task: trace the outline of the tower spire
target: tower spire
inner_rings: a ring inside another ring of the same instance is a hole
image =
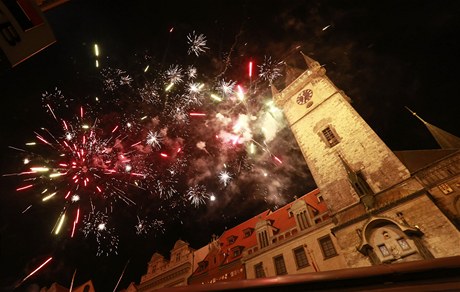
[[[412,113],[412,115],[413,115],[425,124],[425,125],[428,124],[428,123],[421,118],[421,117],[416,114],[417,113],[413,111],[406,106],[405,107],[408,111]]]
[[[411,110],[406,106],[405,106],[408,111],[409,111],[416,117],[421,121],[422,121],[427,128],[429,130],[433,137],[441,148],[442,149],[460,149],[460,138],[452,134],[433,125],[425,121],[414,112]]]
[[[271,87],[272,98],[274,98],[279,94],[279,90],[277,89],[273,83],[270,85]]]
[[[300,52],[304,59],[309,69],[312,70],[316,68],[321,67],[319,63],[315,60],[306,55],[301,51]]]

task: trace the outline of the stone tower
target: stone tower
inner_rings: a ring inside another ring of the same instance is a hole
[[[309,68],[283,90],[279,93],[273,86],[274,98],[276,103],[283,111],[316,183],[333,215],[341,210],[359,202],[363,203],[366,209],[372,208],[375,194],[402,181],[410,176],[409,172],[393,153],[354,109],[350,104],[348,96],[334,85],[325,74],[326,70],[316,61],[302,54]]]
[[[455,215],[449,213],[451,218],[446,217],[446,210],[442,210],[437,204],[441,201],[444,209],[451,208],[453,201],[441,200],[436,196],[435,189],[445,189],[446,181],[459,186],[460,170],[456,156],[411,174],[404,165],[351,106],[349,98],[331,82],[325,74],[325,69],[317,62],[302,54],[309,68],[280,92],[272,85],[273,97],[278,107],[282,108],[291,129],[299,145],[309,169],[328,207],[335,225],[331,230],[349,267],[356,267],[460,255],[460,232],[452,222]]]

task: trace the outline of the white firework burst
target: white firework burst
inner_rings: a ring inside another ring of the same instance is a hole
[[[189,66],[186,71],[186,73],[189,79],[195,79],[197,76],[197,68],[193,66]]]
[[[51,92],[45,91],[42,95],[42,104],[45,109],[54,116],[54,113],[52,109],[58,109],[62,107],[67,108],[69,107],[69,102],[72,102],[73,100],[72,98],[68,98],[64,96],[62,92],[56,87],[55,87],[53,92]]]
[[[198,57],[201,53],[207,52],[205,51],[209,49],[206,45],[207,41],[205,36],[202,34],[196,34],[194,30],[193,32],[188,35],[187,38],[187,42],[189,46],[188,52],[189,56],[192,52],[193,53]]]
[[[173,84],[178,84],[182,82],[183,82],[183,75],[182,68],[179,67],[179,65],[171,65],[165,73],[169,82]]]
[[[103,82],[105,91],[112,91],[116,90],[119,86],[126,85],[130,85],[131,81],[132,83],[132,78],[124,71],[120,69],[117,69],[108,68],[101,70],[101,74],[104,79]]]
[[[177,192],[176,188],[175,187],[175,183],[177,183],[177,179],[171,178],[167,181],[163,180],[157,180],[156,187],[156,191],[160,198],[164,198],[168,199],[174,196]]]
[[[136,234],[138,235],[147,234],[152,227],[152,225],[151,223],[147,218],[141,219],[140,219],[138,215],[137,218],[138,221],[136,225],[135,224]]]
[[[204,85],[203,83],[192,83],[194,82],[187,84],[187,93],[188,91],[187,100],[189,105],[200,105],[202,104],[201,95]]]
[[[187,90],[189,94],[191,94],[195,95],[201,93],[202,89],[203,89],[204,85],[203,83],[196,83],[192,82],[187,85]]]
[[[157,86],[153,83],[146,83],[143,87],[139,89],[139,94],[142,100],[147,103],[155,104],[160,102],[159,93]]]
[[[161,133],[157,132],[149,131],[147,135],[146,142],[149,145],[157,150],[161,148],[161,142],[162,142],[164,137],[163,136]]]
[[[219,173],[219,178],[220,182],[224,184],[224,186],[227,186],[230,181],[232,178],[232,177],[229,172],[228,172],[224,170]]]
[[[186,157],[177,157],[176,159],[170,166],[167,170],[169,174],[173,177],[177,175],[181,174],[187,169],[188,165],[189,165]]]
[[[273,61],[270,56],[264,56],[264,61],[261,65],[257,66],[259,67],[259,77],[264,80],[268,81],[271,83],[276,79],[281,76],[282,76],[281,72],[281,68],[280,68],[283,63],[282,61],[280,62]]]
[[[234,92],[234,87],[236,86],[236,82],[231,80],[229,81],[228,82],[222,79],[218,82],[217,89],[221,92],[223,96],[229,96],[233,94]]]
[[[196,186],[189,187],[186,193],[187,196],[189,201],[196,207],[200,205],[205,203],[208,198],[209,200],[209,195],[207,194],[206,189],[204,186],[200,185],[194,185]]]
[[[82,230],[83,234],[84,232],[85,237],[94,236],[98,245],[96,255],[99,256],[104,255],[117,254],[119,239],[117,235],[115,235],[113,229],[108,226],[108,216],[106,213],[99,211],[92,211],[85,217]]]
[[[164,225],[164,221],[159,219],[149,220],[146,218],[141,220],[138,216],[138,222],[135,227],[137,236],[138,235],[145,235],[152,231],[155,232],[159,232],[164,233],[165,230]]]
[[[120,85],[130,85],[133,80],[129,75],[124,75],[120,77]]]

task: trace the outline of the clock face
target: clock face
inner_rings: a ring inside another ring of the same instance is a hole
[[[313,94],[313,91],[311,89],[307,89],[303,91],[298,95],[297,100],[296,100],[299,105],[302,105],[308,102],[311,98]]]

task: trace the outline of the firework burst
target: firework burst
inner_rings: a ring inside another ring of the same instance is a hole
[[[207,194],[206,189],[203,185],[196,185],[188,188],[186,195],[189,201],[196,207],[206,203],[206,200],[209,199],[209,195]]]
[[[107,214],[100,211],[94,211],[85,216],[83,228],[82,231],[86,237],[95,237],[98,244],[96,256],[104,255],[117,254],[119,240],[118,236],[114,234],[114,229],[109,226],[108,218],[109,219]]]
[[[224,170],[220,172],[218,177],[219,177],[220,182],[225,186],[227,186],[230,181],[231,181],[232,177],[229,172],[228,172]]]
[[[66,98],[59,89],[42,94],[45,109],[57,123],[57,130],[43,128],[35,132],[35,140],[24,148],[17,148],[25,158],[24,171],[14,174],[25,178],[16,191],[38,193],[42,202],[58,201],[62,204],[52,231],[55,235],[67,232],[74,239],[80,230],[86,239],[94,238],[98,245],[97,255],[115,254],[119,241],[114,217],[128,212],[145,206],[143,217],[139,217],[130,229],[135,235],[164,232],[168,222],[157,218],[179,218],[191,207],[200,208],[217,199],[211,188],[219,189],[219,196],[238,193],[238,183],[243,182],[268,196],[274,192],[279,198],[283,185],[277,182],[277,176],[272,174],[267,184],[268,170],[285,165],[278,157],[278,153],[269,146],[283,125],[281,112],[267,102],[268,97],[252,88],[237,76],[203,77],[195,66],[187,64],[155,64],[152,58],[144,58],[136,70],[105,68],[99,69],[101,94],[90,94],[86,103],[84,97],[77,102],[86,106],[75,106],[75,100]],[[271,83],[281,75],[278,63],[267,57],[260,67],[259,80],[250,80],[254,84],[258,81]],[[189,47],[188,53],[198,56],[208,50],[205,36],[194,32],[187,36]],[[74,107],[78,109],[76,115],[69,119],[62,119],[58,111],[65,108],[67,115]],[[119,209],[119,205],[130,207]]]
[[[259,67],[259,77],[264,80],[268,81],[270,84],[274,82],[273,81],[282,76],[281,71],[281,66],[285,63],[281,62],[277,62],[272,60],[271,56],[264,56],[264,61],[261,65],[257,66]]]
[[[193,32],[188,35],[187,38],[189,47],[188,52],[189,55],[193,53],[198,57],[200,54],[205,52],[209,49],[206,45],[207,41],[205,36],[202,34],[196,34],[194,30]]]

